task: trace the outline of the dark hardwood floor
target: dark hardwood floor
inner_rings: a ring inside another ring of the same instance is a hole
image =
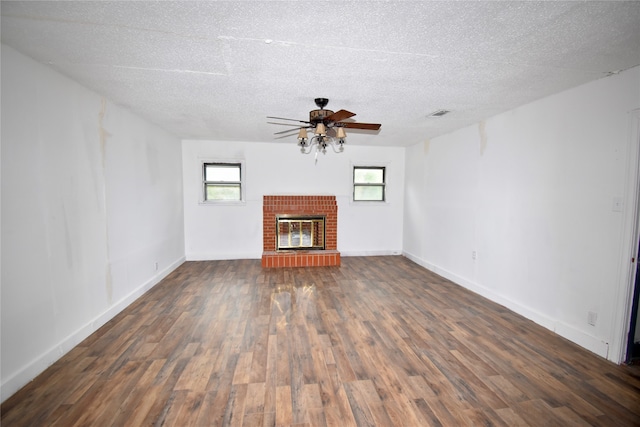
[[[3,404],[1,426],[79,426],[208,425],[389,426],[565,426],[569,425],[640,426],[640,367],[617,366],[565,340],[543,328],[424,269],[402,257],[390,257],[343,257],[341,267],[262,270],[259,260],[187,262]]]

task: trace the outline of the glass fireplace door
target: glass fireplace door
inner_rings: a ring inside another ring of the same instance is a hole
[[[315,249],[322,250],[325,246],[324,238],[325,234],[325,217],[303,217],[277,216],[277,250],[304,249]]]

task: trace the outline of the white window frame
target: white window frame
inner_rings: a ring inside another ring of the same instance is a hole
[[[379,204],[389,204],[389,183],[388,179],[389,175],[389,166],[387,163],[363,162],[356,164],[352,163],[350,172],[351,188],[350,202],[354,204],[368,205]],[[355,172],[356,168],[369,169],[383,169],[384,171],[383,176],[385,181],[381,184],[375,184],[383,187],[383,200],[355,200],[355,189],[357,185],[354,180],[355,178]]]
[[[246,202],[245,194],[246,178],[246,169],[244,160],[230,159],[201,159],[200,163],[199,180],[199,203],[203,205],[244,205]],[[238,182],[240,186],[240,200],[206,200],[206,194],[205,165],[212,165],[210,164],[231,165],[238,165],[240,168],[240,181]]]

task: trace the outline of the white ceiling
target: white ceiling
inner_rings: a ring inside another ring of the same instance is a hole
[[[348,143],[381,146],[408,146],[479,121],[512,108],[640,64],[640,2],[518,2],[514,1],[432,2],[291,2],[88,2],[1,2],[1,41],[55,69],[182,138],[295,143],[295,136],[275,140],[273,133],[288,128],[267,123],[267,115],[306,120],[317,96],[331,99],[327,108],[356,112],[355,121],[383,123],[379,132],[349,130]],[[442,118],[428,118],[428,114],[441,108],[453,111]]]

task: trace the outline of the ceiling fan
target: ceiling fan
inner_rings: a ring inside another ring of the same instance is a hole
[[[277,135],[289,136],[298,131],[298,136],[299,144],[303,153],[308,153],[313,145],[317,143],[318,149],[324,153],[328,144],[331,144],[336,152],[335,145],[337,143],[341,153],[345,142],[346,134],[343,128],[370,130],[378,131],[382,124],[344,121],[356,115],[356,114],[343,109],[336,112],[324,108],[330,100],[326,98],[316,98],[315,103],[318,108],[309,112],[309,120],[301,120],[268,116],[268,119],[282,120],[296,122],[296,124],[269,122],[267,123],[289,126],[294,126],[295,128],[273,133]],[[314,136],[310,139],[307,136],[307,129],[313,129]],[[309,151],[305,151],[308,147]]]

